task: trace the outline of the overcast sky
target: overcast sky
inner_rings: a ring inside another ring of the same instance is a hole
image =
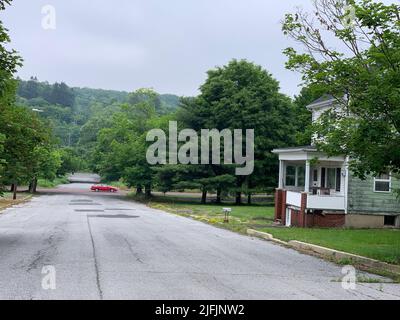
[[[283,92],[294,96],[299,90],[300,76],[283,68],[286,59],[281,50],[294,43],[282,34],[280,23],[285,13],[293,11],[299,5],[305,8],[310,7],[310,0],[287,0],[281,1],[259,0],[70,0],[14,0],[14,4],[1,14],[1,19],[10,31],[12,46],[20,52],[25,61],[18,74],[24,80],[35,74],[40,80],[52,82],[63,81],[72,86],[77,86],[131,91],[143,87],[151,87],[161,93],[173,93],[179,95],[195,95],[205,79],[207,70],[216,66],[224,65],[232,59],[247,59],[261,65],[270,72],[280,81]],[[42,29],[42,6],[51,4],[56,10],[56,30],[46,30]]]

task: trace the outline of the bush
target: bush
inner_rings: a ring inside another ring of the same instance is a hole
[[[59,185],[64,184],[68,184],[69,182],[66,176],[62,177],[58,177],[52,181],[47,179],[38,179],[38,187],[45,188],[53,188]]]
[[[120,189],[123,190],[125,190],[130,189],[128,187],[122,179],[118,180],[120,181],[103,181],[103,183]]]

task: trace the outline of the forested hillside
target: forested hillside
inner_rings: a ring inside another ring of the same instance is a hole
[[[76,160],[82,162],[80,167],[84,168],[88,165],[82,161],[86,156],[90,148],[90,143],[95,140],[98,131],[107,126],[107,120],[123,105],[135,104],[148,98],[148,94],[154,94],[156,100],[155,107],[156,114],[161,115],[167,114],[175,111],[179,104],[179,97],[171,94],[165,94],[161,95],[156,93],[151,90],[143,89],[139,90],[135,93],[131,93],[120,91],[98,89],[70,87],[64,83],[49,84],[48,82],[41,82],[36,77],[32,77],[27,82],[18,78],[17,100],[17,104],[24,106],[38,113],[42,118],[46,119],[48,124],[52,129],[57,143],[61,148],[68,149],[68,153],[76,155]]]

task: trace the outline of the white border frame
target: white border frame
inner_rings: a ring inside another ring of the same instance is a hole
[[[299,185],[299,169],[304,167],[302,165],[288,163],[285,165],[284,174],[284,180],[283,178],[284,183],[284,187],[291,187],[298,188],[306,185]],[[288,185],[286,184],[287,172],[287,168],[290,167],[294,167],[295,169],[295,177],[294,175],[295,181],[295,185]],[[306,172],[304,172],[304,179],[306,176]],[[304,171],[306,171],[305,168],[304,169]],[[306,179],[305,180],[306,182]]]
[[[392,191],[392,176],[390,172],[389,174],[389,179],[379,179],[375,177],[374,176],[373,185],[373,192],[376,193],[391,193]],[[376,190],[376,182],[389,182],[389,190],[387,191],[380,191]]]

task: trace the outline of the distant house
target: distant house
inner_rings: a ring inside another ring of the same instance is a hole
[[[376,177],[370,177],[365,180],[361,180],[353,175],[349,169],[348,164],[349,159],[344,156],[329,157],[325,154],[318,151],[314,145],[272,150],[279,155],[279,186],[276,192],[275,207],[275,219],[287,226],[310,227],[350,227],[365,228],[400,227],[400,203],[393,190],[400,189],[400,180],[392,176],[389,172]],[[330,95],[317,100],[307,107],[312,113],[312,118],[315,122],[327,110],[335,107],[336,100]]]

